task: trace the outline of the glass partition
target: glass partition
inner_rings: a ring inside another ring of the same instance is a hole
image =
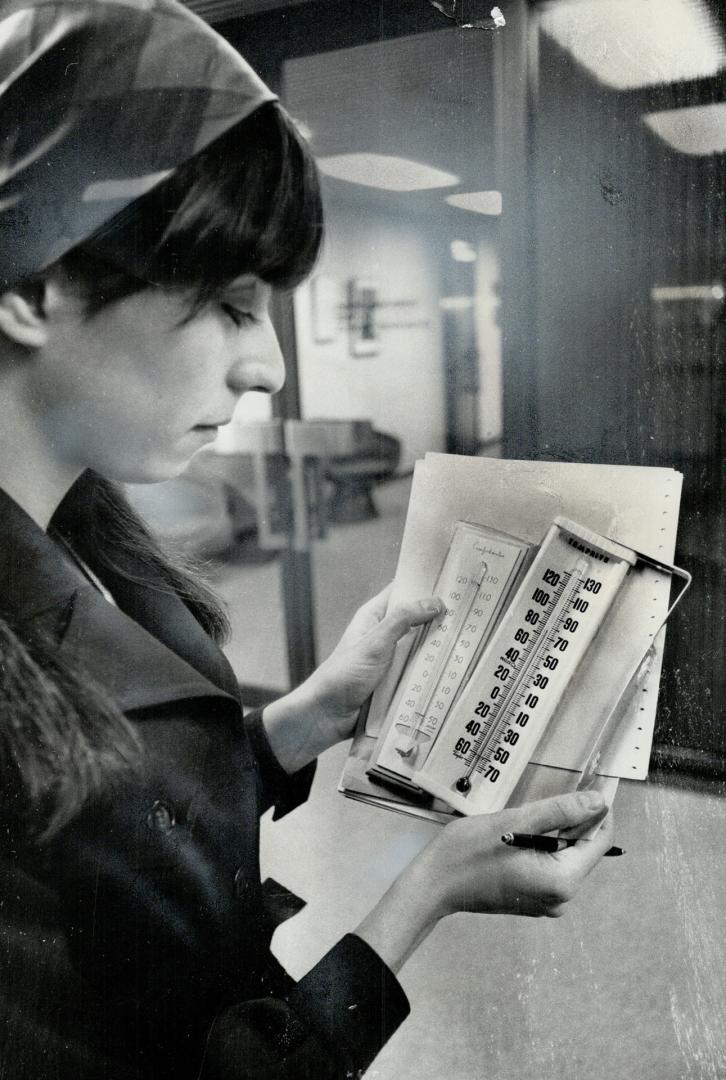
[[[272,563],[282,577],[260,591],[281,598],[286,608],[279,658],[306,643],[292,666],[297,677],[330,646],[354,604],[382,585],[394,569],[412,465],[425,451],[671,466],[685,474],[678,559],[695,574],[692,595],[672,623],[657,741],[684,765],[718,768],[725,752],[714,703],[722,699],[723,624],[716,613],[723,564],[723,345],[726,306],[724,198],[726,17],[711,0],[555,0],[501,3],[497,19],[486,4],[354,2],[248,3],[242,7],[210,0],[207,13],[279,91],[321,161],[329,238],[314,277],[280,307],[290,387],[276,408],[281,417],[334,423],[350,442],[344,452],[322,451],[328,536]]]

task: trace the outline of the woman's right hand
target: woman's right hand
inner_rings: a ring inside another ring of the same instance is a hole
[[[418,856],[421,865],[410,868],[427,880],[435,919],[459,911],[463,911],[557,917],[611,844],[612,818],[601,795],[595,791],[558,796],[499,813],[460,818],[451,823]],[[502,834],[509,832],[539,834],[585,828],[591,837],[555,854],[510,847],[502,843]]]
[[[356,932],[375,949],[393,971],[398,971],[408,956],[443,917],[458,912],[503,913],[533,916],[559,917],[584,880],[610,846],[612,835],[612,818],[600,793],[594,791],[562,795],[492,814],[460,818],[445,827],[407,867]],[[511,847],[501,842],[503,833],[513,832],[537,834],[562,830],[573,836],[588,833],[578,843],[555,854]]]

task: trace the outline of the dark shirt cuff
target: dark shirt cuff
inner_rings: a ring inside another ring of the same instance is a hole
[[[313,761],[294,774],[288,774],[279,763],[269,743],[262,720],[262,709],[245,714],[244,721],[246,729],[259,769],[263,786],[265,809],[274,804],[273,819],[277,820],[307,800],[315,773],[317,763]]]
[[[306,1019],[315,1030],[346,1059],[349,1075],[361,1076],[383,1046],[410,1012],[408,1001],[397,979],[375,951],[359,937],[349,934],[327,953],[287,996],[287,1000],[297,1014]]]

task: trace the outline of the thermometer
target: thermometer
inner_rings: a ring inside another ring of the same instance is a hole
[[[638,560],[635,552],[566,519],[556,518],[531,566],[483,652],[474,671],[451,710],[424,762],[413,772],[412,783],[466,815],[502,809],[530,759],[578,665],[603,622],[629,570]]]
[[[420,768],[489,637],[505,602],[512,590],[529,547],[526,543],[471,523],[457,521],[446,557],[434,590],[446,603],[445,614],[427,627],[406,668],[391,711],[389,723],[381,739],[372,773],[400,780],[410,780],[415,769]]]

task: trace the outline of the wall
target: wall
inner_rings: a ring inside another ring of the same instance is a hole
[[[346,282],[353,276],[378,283],[381,301],[415,300],[413,307],[382,307],[376,316],[381,324],[420,324],[380,329],[380,351],[374,356],[351,357],[344,315],[339,319],[334,342],[316,343],[313,337],[310,281],[301,286],[295,297],[295,308],[303,418],[370,419],[375,427],[402,440],[402,468],[410,467],[415,459],[429,450],[442,450],[444,441],[444,417],[438,275],[435,249],[417,224],[369,211],[357,214],[353,207],[327,206],[327,243],[317,271],[338,284],[340,305],[345,303]]]

